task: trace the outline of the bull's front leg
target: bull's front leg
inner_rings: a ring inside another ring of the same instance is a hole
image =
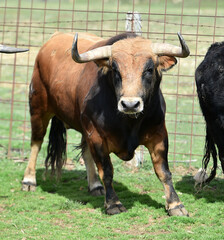
[[[85,130],[85,135],[83,135],[83,139],[86,143],[89,150],[89,152],[96,165],[98,170],[99,176],[103,184],[105,191],[105,203],[106,213],[110,215],[118,214],[126,211],[126,209],[119,200],[119,199],[113,187],[113,165],[112,165],[108,150],[107,145],[97,130],[92,122],[87,116],[83,114],[82,116],[83,126]]]
[[[168,137],[165,125],[161,126],[163,127],[158,128],[158,130],[151,135],[146,137],[146,141],[145,145],[148,149],[151,155],[152,160],[155,172],[157,176],[162,183],[164,187],[165,194],[166,200],[166,208],[170,216],[188,216],[188,213],[184,206],[180,201],[178,196],[175,190],[174,189],[172,181],[172,175],[169,169],[168,164],[167,153],[168,155]]]
[[[93,155],[94,160],[97,166],[100,178],[103,183],[105,191],[105,203],[104,205],[106,209],[106,213],[110,215],[118,214],[126,211],[126,209],[122,204],[119,199],[113,187],[113,166],[110,159],[109,155],[105,155],[102,147],[98,145],[93,147],[95,148],[91,151]]]

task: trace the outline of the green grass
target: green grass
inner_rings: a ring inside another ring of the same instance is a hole
[[[224,200],[223,179],[217,178],[208,186],[198,193],[194,188],[194,182],[191,175],[181,168],[173,174],[174,185],[181,199],[190,213],[190,217],[168,217],[164,207],[165,202],[163,188],[161,184],[149,166],[147,170],[142,168],[134,171],[120,164],[114,159],[115,170],[114,187],[122,203],[124,204],[128,211],[119,215],[109,216],[105,214],[103,205],[104,197],[94,197],[90,196],[87,190],[86,174],[83,167],[76,162],[73,170],[64,170],[61,181],[57,181],[48,179],[45,182],[42,178],[44,171],[42,164],[39,164],[37,170],[37,178],[38,186],[36,192],[21,192],[21,181],[26,163],[14,163],[13,161],[5,160],[0,160],[0,180],[1,184],[0,193],[0,239],[171,239],[223,239],[224,212],[223,198]]]

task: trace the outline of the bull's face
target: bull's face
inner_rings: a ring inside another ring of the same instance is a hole
[[[113,82],[118,103],[117,107],[120,112],[130,115],[134,114],[135,115],[143,112],[145,105],[146,101],[149,102],[154,92],[158,89],[161,77],[160,76],[160,71],[165,70],[171,67],[176,64],[176,59],[173,57],[166,57],[162,56],[160,57],[154,54],[148,46],[150,41],[144,39],[136,38],[128,39],[122,40],[115,43],[112,47],[112,52],[110,60],[110,67],[112,71],[113,78]]]
[[[73,42],[72,53],[72,58],[79,63],[84,63],[90,61],[95,61],[98,65],[106,67],[110,71],[112,71],[113,83],[117,99],[117,105],[118,111],[128,115],[135,115],[144,111],[146,101],[149,102],[154,92],[159,86],[161,78],[161,71],[169,69],[176,64],[175,56],[182,57],[187,57],[190,52],[181,35],[178,35],[181,43],[181,47],[173,46],[169,44],[164,44],[152,43],[149,40],[137,37],[135,38],[129,38],[117,41],[112,45],[100,47],[79,55],[77,48],[77,33]]]

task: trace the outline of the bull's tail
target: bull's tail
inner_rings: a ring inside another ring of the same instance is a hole
[[[215,144],[213,139],[210,133],[209,132],[208,127],[206,130],[205,151],[205,153],[202,161],[203,167],[206,171],[209,161],[210,161],[210,157],[212,154],[213,162],[213,166],[210,175],[206,180],[205,183],[209,183],[215,176],[216,175],[217,163],[217,153]]]
[[[54,116],[51,121],[51,127],[49,135],[49,141],[47,151],[47,156],[45,161],[45,165],[46,169],[46,171],[50,165],[51,167],[52,174],[55,174],[55,170],[57,173],[58,178],[61,174],[61,170],[66,160],[66,130],[63,123],[55,116]]]

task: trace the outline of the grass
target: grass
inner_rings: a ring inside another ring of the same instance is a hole
[[[177,168],[173,176],[175,188],[190,213],[190,217],[168,217],[165,210],[164,205],[165,200],[162,186],[149,165],[147,170],[142,168],[137,170],[130,169],[120,164],[114,158],[115,172],[114,187],[121,201],[129,211],[120,215],[108,216],[105,214],[103,206],[104,197],[91,197],[87,190],[86,174],[83,166],[76,162],[73,170],[63,170],[62,179],[58,182],[48,178],[45,182],[42,178],[44,171],[43,167],[40,163],[37,170],[37,178],[38,186],[36,192],[21,192],[21,181],[26,163],[16,163],[12,161],[4,160],[0,160],[0,169],[1,173],[0,178],[1,183],[0,196],[0,212],[1,216],[0,223],[0,238],[3,239],[223,239],[223,231],[224,219],[223,215],[224,207],[223,202],[224,196],[223,179],[217,178],[208,186],[198,193],[195,189],[192,175],[183,168]]]

